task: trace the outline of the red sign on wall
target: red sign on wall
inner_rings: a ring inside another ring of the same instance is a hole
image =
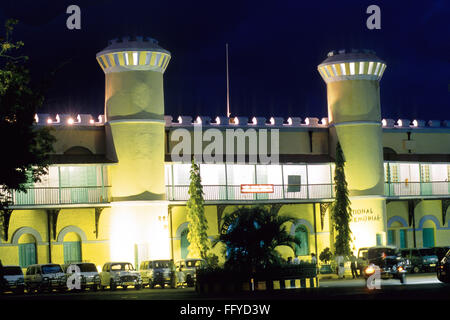
[[[241,193],[274,193],[274,185],[272,184],[241,184]]]

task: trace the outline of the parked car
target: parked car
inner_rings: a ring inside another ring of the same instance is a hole
[[[196,278],[196,272],[198,268],[203,266],[205,262],[203,259],[186,259],[178,261],[177,261],[176,265],[176,269],[177,273],[183,273],[177,277],[180,280],[181,284],[185,284],[189,287],[193,287],[195,286]]]
[[[437,277],[441,282],[450,283],[450,250],[448,250],[446,254],[439,262],[436,268]]]
[[[403,257],[409,261],[410,266],[411,267],[407,270],[413,273],[426,272],[434,271],[437,263],[439,261],[436,252],[436,248],[424,248],[420,249],[401,249],[400,251]]]
[[[61,266],[66,275],[67,279],[71,276],[74,271],[70,272],[69,266],[76,266],[79,268],[80,276],[80,289],[84,291],[87,287],[96,292],[100,285],[100,277],[95,264],[93,263],[73,263],[69,264],[65,264]]]
[[[141,289],[142,285],[142,280],[140,274],[136,271],[131,263],[127,262],[108,262],[104,264],[104,265],[100,274],[100,289],[104,290],[105,288],[109,286],[111,290],[115,290],[119,286],[126,290],[128,286],[133,286],[137,290]]]
[[[406,264],[406,260],[402,258],[400,253],[395,247],[385,246],[387,247],[379,246],[367,248],[367,259],[368,265],[364,269],[362,275],[367,279],[376,272],[376,268],[378,267],[380,271],[380,275],[381,279],[399,279],[401,283],[406,283],[406,272],[405,268]]]
[[[35,291],[42,292],[45,290],[52,292],[54,288],[59,291],[63,291],[67,288],[66,283],[66,277],[60,265],[58,264],[36,264],[28,266],[24,279],[26,289],[28,293],[32,293]]]
[[[421,248],[423,249],[419,249],[419,251],[422,257],[423,261],[423,271],[430,272],[435,272],[436,266],[438,262],[438,257],[434,248]]]
[[[169,285],[172,289],[176,287],[175,268],[172,260],[151,260],[141,262],[140,269],[140,273],[143,281],[143,285],[152,288],[158,285],[162,288],[165,288],[165,285]]]
[[[20,266],[10,266],[6,265],[8,266],[3,266],[3,276],[4,274],[3,280],[4,280],[0,288],[0,292],[8,292],[12,291],[14,293],[19,294],[23,294],[25,289],[24,276],[22,270]]]

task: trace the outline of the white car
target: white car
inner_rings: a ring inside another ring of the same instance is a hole
[[[66,277],[60,265],[58,264],[37,264],[28,266],[24,279],[26,288],[28,293],[32,293],[35,291],[41,292],[45,290],[52,292],[54,288],[62,292],[67,288],[66,283]]]
[[[23,294],[25,286],[24,281],[24,276],[22,270],[20,266],[3,266],[3,271],[4,285],[2,289],[3,292],[13,291],[11,292],[18,294]]]
[[[92,291],[97,291],[100,285],[100,277],[96,267],[94,263],[82,262],[84,263],[76,263],[66,264],[62,266],[63,269],[68,279],[74,272],[75,267],[79,267],[80,279],[80,290],[84,290],[89,287]],[[72,266],[72,272],[70,272],[69,266]]]
[[[128,262],[108,262],[104,264],[104,265],[100,274],[100,289],[103,290],[109,286],[111,290],[115,290],[120,285],[124,290],[129,286],[133,286],[137,290],[141,289],[142,285],[142,281],[141,276],[134,268],[132,264]]]

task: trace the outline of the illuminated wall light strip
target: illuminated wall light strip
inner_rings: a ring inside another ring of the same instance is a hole
[[[291,117],[290,116],[287,120],[288,125],[292,125],[293,122]]]
[[[338,75],[335,65],[334,64],[332,65],[331,66],[333,73],[334,76],[338,76]]]
[[[97,61],[98,61],[100,65],[103,70],[105,69],[105,67],[101,58],[102,57],[97,57]]]
[[[379,73],[381,63],[378,62],[376,65],[376,66],[375,70],[374,75],[378,75],[378,71]]]
[[[159,62],[158,67],[162,67],[162,64],[163,66],[165,62],[167,58],[167,57],[165,54],[161,60],[160,58],[160,64]]]
[[[137,65],[135,66],[139,65],[139,59],[138,61],[139,56],[139,53],[138,52],[134,52],[132,53],[134,65]]]
[[[387,65],[383,64],[382,69],[380,72],[380,75],[378,76],[382,77],[386,68],[386,66]]]
[[[369,65],[367,74],[370,74],[368,75],[372,74],[373,65],[374,63],[373,62],[369,62]]]
[[[146,65],[146,59],[147,55],[146,52],[142,51],[140,52],[139,53],[139,65]]]
[[[108,54],[109,62],[110,62],[112,67],[116,66],[115,55],[112,54]]]
[[[359,75],[364,74],[364,72],[365,62],[363,61],[362,60],[359,64],[359,74],[361,74]]]
[[[326,76],[326,78],[330,77],[330,73],[329,73],[327,68],[325,67],[323,67],[323,71],[325,72]]]
[[[330,65],[327,65],[326,67],[331,78],[333,75],[333,71]]]
[[[352,62],[349,64],[350,70],[350,75],[355,75],[355,64],[356,63]]]
[[[103,56],[103,57],[106,62],[107,66],[108,67],[112,67],[112,65],[108,56],[106,55]]]
[[[341,71],[343,75],[347,75],[345,67],[345,63],[341,63],[340,65]]]
[[[120,62],[119,55],[116,53],[113,54],[115,64],[116,66],[120,66]]]
[[[152,52],[151,55],[150,64],[151,66],[155,66],[156,64],[157,54],[156,52]]]
[[[384,128],[387,124],[387,123],[386,119],[382,119],[382,125]]]
[[[145,63],[143,64],[148,65],[150,64],[150,62],[152,54],[152,52],[146,52],[146,56]]]
[[[319,70],[319,72],[324,79],[326,79],[326,74],[324,73],[322,68],[317,69]]]
[[[155,58],[155,62],[154,66],[159,66],[159,65],[161,58],[161,54],[159,53],[157,53]]]
[[[413,122],[412,123],[414,127],[418,127],[418,121],[417,120],[413,120]]]

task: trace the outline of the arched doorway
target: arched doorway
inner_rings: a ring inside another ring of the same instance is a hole
[[[295,237],[300,240],[300,246],[296,245],[295,246],[295,255],[298,256],[305,256],[309,254],[309,242],[308,231],[306,227],[304,225],[300,224],[295,229]]]
[[[189,230],[190,229],[186,228],[181,232],[180,242],[181,258],[182,259],[186,259],[189,253],[189,252],[188,248],[190,244],[187,237]]]
[[[37,264],[37,252],[36,239],[33,235],[29,234],[24,234],[18,239],[19,259],[19,264],[21,268],[25,268],[33,264]]]
[[[67,264],[73,262],[81,262],[82,260],[81,243],[81,239],[79,235],[74,232],[70,232],[65,235],[63,243],[64,263]]]

